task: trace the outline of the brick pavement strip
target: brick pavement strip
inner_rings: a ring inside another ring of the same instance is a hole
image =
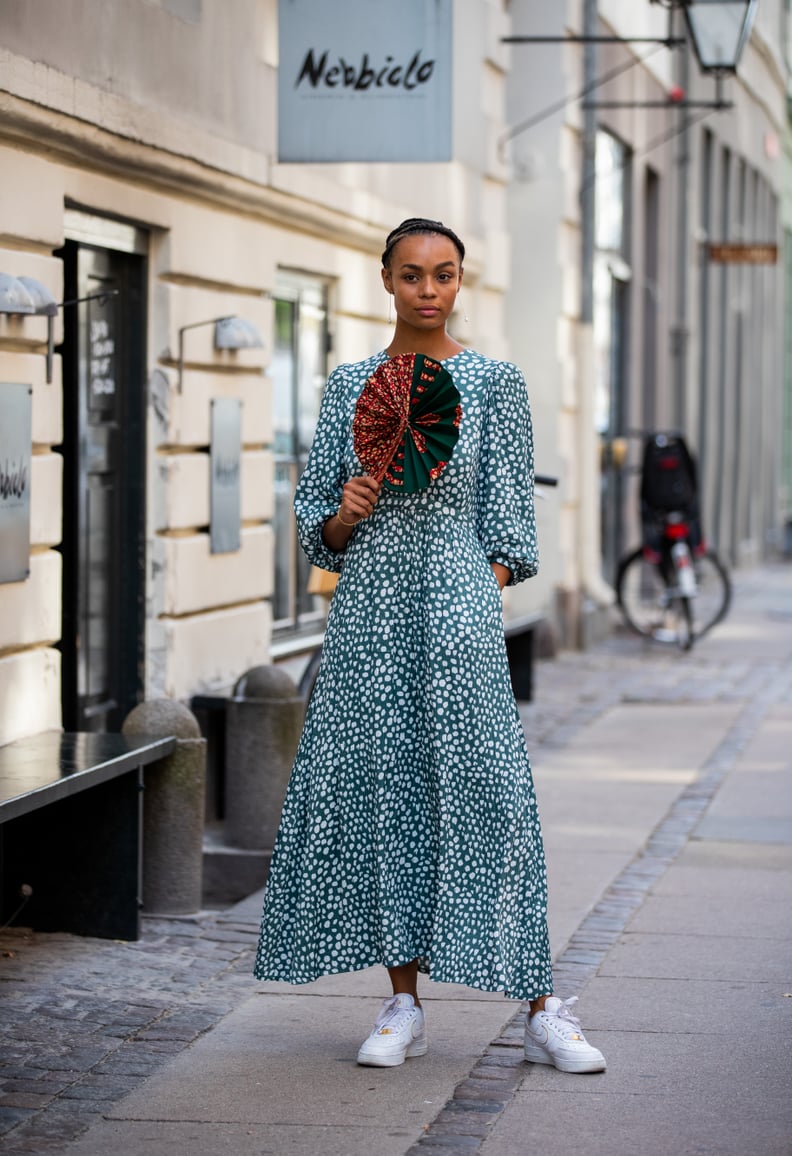
[[[92,1120],[220,1020],[253,990],[250,976],[257,928],[210,911],[192,919],[144,918],[142,937],[137,943],[88,939],[59,934],[37,934],[18,927],[0,931],[0,1131],[5,1156],[53,1152],[85,1130]],[[743,702],[745,708],[696,781],[686,788],[638,858],[618,877],[585,920],[555,964],[559,985],[577,992],[594,973],[658,877],[675,858],[721,782],[774,701],[792,701],[792,678],[776,663],[760,660],[719,665],[688,655],[648,650],[637,640],[617,636],[587,654],[565,654],[540,666],[537,700],[520,708],[530,748],[560,747],[620,702]],[[525,1011],[523,1006],[487,1050],[407,1156],[474,1154],[527,1074],[520,1050]]]

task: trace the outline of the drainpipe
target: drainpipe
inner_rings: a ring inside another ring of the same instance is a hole
[[[683,431],[687,426],[687,361],[689,336],[688,317],[688,249],[689,215],[688,187],[690,166],[689,115],[687,109],[678,109],[677,159],[676,163],[677,201],[676,221],[674,226],[676,245],[676,314],[671,333],[671,351],[673,367],[673,411],[671,425]],[[689,93],[690,75],[689,53],[686,48],[678,54],[678,84],[684,93]],[[671,22],[683,14],[672,9],[669,15]],[[668,35],[677,35],[677,28],[672,25]]]

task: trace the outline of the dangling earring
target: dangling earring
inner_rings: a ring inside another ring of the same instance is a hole
[[[392,324],[392,295],[389,291],[388,296],[389,300],[388,301],[388,324]]]
[[[463,303],[463,319],[466,324],[469,323],[469,318],[467,314],[465,305]]]

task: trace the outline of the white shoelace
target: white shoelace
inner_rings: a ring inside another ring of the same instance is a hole
[[[562,1002],[560,1008],[555,1012],[549,1012],[545,1013],[550,1017],[560,1022],[558,1026],[564,1037],[567,1039],[576,1034],[579,1038],[583,1039],[582,1027],[580,1021],[570,1010],[573,1005],[578,1002],[578,996],[572,996],[567,1000]]]
[[[372,1034],[380,1033],[386,1026],[390,1031],[398,1032],[414,1014],[415,1007],[403,1007],[398,1002],[398,997],[394,996],[385,1001],[375,1021]]]

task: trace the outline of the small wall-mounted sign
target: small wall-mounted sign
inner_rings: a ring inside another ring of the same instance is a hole
[[[30,536],[30,486],[32,443],[32,388],[29,384],[0,383],[0,584],[25,580],[29,574]]]
[[[710,261],[718,263],[755,264],[777,264],[778,248],[776,244],[738,243],[710,243],[707,247],[707,256]]]
[[[216,398],[211,400],[210,487],[210,532],[211,554],[233,552],[241,548],[241,419],[242,403],[239,399]]]

